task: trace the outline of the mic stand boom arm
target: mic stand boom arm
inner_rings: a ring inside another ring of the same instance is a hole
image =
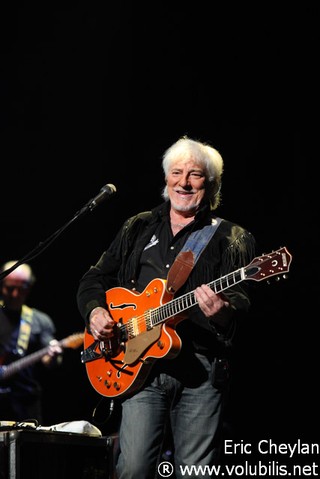
[[[98,204],[116,191],[115,186],[110,184],[103,187],[98,195],[90,200],[86,205],[76,212],[74,216],[64,225],[56,231],[45,240],[41,242],[27,254],[19,260],[11,267],[4,271],[0,273],[0,281],[22,264],[30,261],[36,257],[46,249],[49,247],[52,242],[56,239],[77,219],[84,215],[88,212],[93,210]]]

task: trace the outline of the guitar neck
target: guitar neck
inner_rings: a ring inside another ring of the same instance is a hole
[[[7,379],[15,374],[21,370],[41,360],[45,355],[49,353],[50,347],[49,345],[45,347],[28,355],[17,360],[7,365],[0,366],[0,381]],[[78,347],[82,344],[84,335],[81,333],[76,333],[61,340],[56,343],[62,348],[74,348]]]
[[[217,294],[245,280],[262,281],[274,276],[284,276],[289,270],[292,258],[286,247],[284,247],[265,255],[254,258],[249,264],[206,284]],[[147,331],[194,306],[198,303],[195,296],[195,290],[189,292],[155,308],[149,308],[141,315],[136,316],[132,318],[125,324],[121,324],[120,328],[126,331],[124,336],[126,340],[131,339],[138,335],[142,331]],[[141,329],[139,325],[144,325]]]
[[[164,304],[152,311],[149,319],[152,327],[153,327],[164,322],[178,314],[189,309],[198,303],[195,296],[195,290],[193,290]],[[207,284],[215,293],[220,293],[234,285],[241,282],[245,279],[247,279],[245,272],[245,268],[241,268]]]
[[[12,376],[22,369],[26,368],[31,365],[39,361],[44,356],[49,352],[49,346],[48,346],[29,355],[21,358],[10,364],[2,366],[0,374],[0,380],[5,380]]]

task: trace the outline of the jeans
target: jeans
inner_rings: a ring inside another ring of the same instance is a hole
[[[119,454],[116,466],[117,475],[118,479],[154,479],[159,477],[157,470],[158,464],[164,460],[161,456],[163,451],[162,446],[168,420],[171,427],[174,452],[174,474],[170,479],[183,477],[180,470],[180,466],[189,465],[206,465],[210,466],[217,463],[221,437],[223,389],[217,389],[214,385],[214,364],[205,355],[195,354],[191,369],[187,369],[189,365],[185,363],[185,373],[181,375],[173,373],[160,372],[152,377],[141,391],[125,400],[122,405],[122,415],[119,436]],[[201,475],[202,479],[209,476]]]

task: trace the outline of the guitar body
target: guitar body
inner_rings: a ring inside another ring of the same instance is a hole
[[[101,395],[109,397],[115,397],[133,392],[140,388],[146,379],[154,362],[158,359],[166,357],[171,358],[177,355],[181,348],[181,340],[175,330],[176,325],[183,319],[180,315],[173,317],[165,324],[160,324],[150,327],[149,314],[159,306],[166,303],[172,299],[172,295],[165,290],[166,281],[158,278],[150,282],[141,294],[120,287],[111,289],[106,292],[106,300],[110,313],[117,324],[115,328],[115,336],[108,342],[95,342],[92,335],[85,331],[84,340],[84,348],[93,353],[92,360],[84,360],[89,380],[94,389]],[[122,338],[122,329],[128,330],[129,338]]]

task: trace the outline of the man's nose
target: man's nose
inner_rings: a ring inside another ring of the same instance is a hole
[[[12,297],[18,297],[20,293],[20,288],[16,287],[13,288],[11,293]]]
[[[180,185],[184,188],[189,187],[190,185],[190,179],[188,175],[182,175],[180,181]]]

